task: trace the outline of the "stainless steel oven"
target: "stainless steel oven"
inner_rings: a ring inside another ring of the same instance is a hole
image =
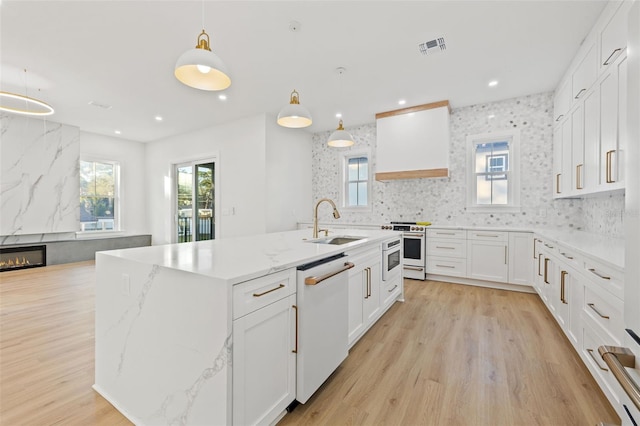
[[[382,276],[382,281],[387,281],[391,279],[401,272],[401,252],[402,246],[400,237],[383,243],[382,248],[383,261]]]
[[[388,225],[382,225],[382,230],[391,230],[403,232],[402,238],[403,252],[403,278],[426,280],[426,226],[417,225],[415,222],[392,222]]]

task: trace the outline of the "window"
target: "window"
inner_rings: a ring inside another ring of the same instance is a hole
[[[519,131],[514,131],[499,133],[468,136],[469,181],[468,190],[468,207],[472,209],[492,211],[517,211],[519,207],[519,172],[517,151],[519,147]]]
[[[119,168],[117,163],[105,161],[92,161],[80,160],[80,222],[82,231],[114,231],[119,229],[118,216],[119,203],[118,192]]]
[[[370,180],[369,154],[365,151],[357,152],[350,151],[343,154],[341,158],[343,171],[343,185],[342,208],[347,209],[361,210],[364,209],[370,209],[370,189],[371,185]]]

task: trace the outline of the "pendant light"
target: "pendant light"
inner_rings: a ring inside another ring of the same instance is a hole
[[[331,134],[327,142],[328,146],[341,148],[342,147],[348,147],[354,145],[354,140],[351,134],[344,129],[342,119],[340,119],[338,128]],[[340,77],[341,83],[341,96],[342,94],[342,76],[346,70],[343,66],[336,69]]]
[[[52,115],[54,111],[53,107],[43,101],[27,96],[27,85],[26,74],[27,70],[25,68],[25,95],[16,94],[10,92],[0,91],[0,110],[21,115],[36,116],[45,116]]]
[[[283,108],[281,110],[277,118],[277,124],[284,127],[291,128],[302,128],[310,126],[312,123],[312,118],[310,112],[300,104],[299,93],[294,89],[290,97],[290,103]],[[301,27],[300,23],[296,21],[291,21],[289,27],[291,32],[295,33],[299,31]]]
[[[179,81],[186,85],[200,90],[215,91],[223,90],[227,88],[231,85],[231,81],[224,63],[216,54],[211,51],[209,35],[203,29],[197,40],[195,48],[187,51],[180,56],[176,63],[174,74]],[[204,28],[204,0],[202,1],[202,25]]]

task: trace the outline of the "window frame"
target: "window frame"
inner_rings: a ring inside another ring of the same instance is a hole
[[[80,231],[75,232],[79,236],[87,236],[120,233],[122,232],[121,223],[122,223],[121,214],[123,210],[121,192],[121,165],[120,161],[107,159],[101,157],[87,156],[81,156],[79,160],[78,166],[80,169],[80,162],[87,162],[109,164],[113,166],[114,170],[114,203],[113,216],[114,220],[113,229],[85,230],[82,227],[82,223],[79,218]],[[80,202],[81,194],[79,194],[78,202]],[[78,178],[80,181],[80,172]]]
[[[520,193],[521,189],[520,184],[520,129],[506,130],[487,133],[467,135],[467,210],[474,212],[499,213],[521,212],[520,197]],[[476,146],[484,143],[499,142],[501,141],[508,141],[509,150],[507,159],[508,165],[508,171],[505,172],[507,182],[508,204],[493,204],[489,205],[477,204],[477,177],[475,157]]]
[[[371,198],[372,190],[372,162],[371,151],[368,149],[355,149],[342,152],[339,155],[339,166],[341,171],[340,178],[340,190],[341,210],[353,212],[372,212],[372,202]],[[358,158],[361,157],[367,157],[367,204],[363,206],[348,206],[349,192],[348,187],[349,183],[348,176],[348,160],[354,158]]]

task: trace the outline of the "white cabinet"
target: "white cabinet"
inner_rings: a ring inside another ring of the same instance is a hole
[[[567,196],[571,194],[571,155],[572,121],[569,114],[554,131],[553,146],[553,150],[554,190],[553,197],[558,198]]]
[[[566,115],[571,105],[572,100],[571,97],[571,86],[570,81],[567,79],[561,82],[556,92],[554,98],[554,119],[556,123],[559,123]]]
[[[600,110],[599,106],[600,102],[599,95],[599,91],[594,89],[588,92],[584,98],[583,107],[583,124],[582,128],[583,138],[583,162],[584,166],[579,169],[579,182],[582,187],[581,193],[592,193],[597,190],[599,178],[599,156],[600,149],[599,145],[600,135],[600,123],[599,118]],[[578,167],[579,155],[574,156],[574,165]]]
[[[349,346],[355,343],[370,326],[375,322],[382,312],[380,293],[382,253],[379,246],[377,249],[368,249],[363,252],[349,253],[350,260],[354,265],[349,274],[348,318],[349,316],[348,333],[348,342]]]
[[[232,402],[233,424],[270,424],[296,397],[296,317],[295,270],[288,270],[235,285],[233,291],[234,320],[233,325],[233,395]]]
[[[467,273],[467,251],[466,230],[449,230],[427,229],[427,273],[441,275],[460,277],[466,277]]]
[[[533,265],[532,260],[534,255],[533,246],[533,234],[529,232],[509,232],[508,257],[508,282],[512,284],[529,285],[533,285]]]
[[[377,135],[376,146],[377,153],[376,180],[383,181],[395,179],[403,179],[433,177],[448,177],[450,136],[449,121],[450,109],[448,100],[424,105],[376,114]]]
[[[467,277],[476,279],[493,281],[506,283],[508,280],[508,232],[469,231],[467,242]]]
[[[586,51],[583,58],[574,71],[572,75],[572,97],[574,102],[580,99],[592,85],[596,79],[597,75],[596,52],[595,45],[593,42],[583,49]]]
[[[600,32],[600,56],[599,58],[600,68],[604,68],[610,65],[616,60],[618,56],[624,52],[627,44],[627,19],[630,2],[612,2],[613,6],[618,8],[615,12],[605,24]]]

